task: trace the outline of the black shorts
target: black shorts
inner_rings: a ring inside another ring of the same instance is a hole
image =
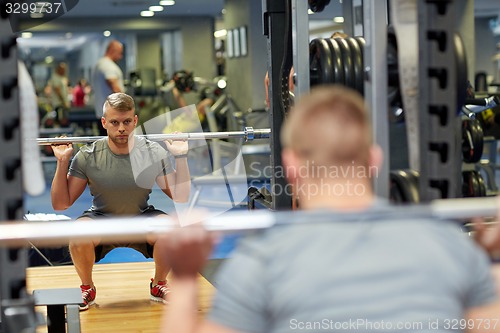
[[[121,247],[125,247],[134,249],[143,254],[147,258],[153,258],[154,245],[150,245],[150,244],[146,242],[144,243],[121,243],[105,244],[99,245],[95,247],[95,262],[100,261],[108,253],[115,248]],[[98,219],[111,217],[111,216],[98,211],[91,210],[87,210],[77,219],[83,218]],[[154,217],[160,215],[168,215],[162,211],[157,209],[150,205],[142,212],[137,216],[143,216]]]

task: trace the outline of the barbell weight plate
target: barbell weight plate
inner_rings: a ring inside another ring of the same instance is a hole
[[[415,181],[413,175],[405,170],[392,170],[390,173],[390,179],[391,183],[395,184],[396,187],[399,191],[402,202],[400,203],[418,203],[419,199],[418,186]]]
[[[331,80],[324,83],[331,83],[345,85],[343,78],[343,65],[341,52],[338,44],[333,45],[333,40],[329,38],[325,38],[324,40],[328,46],[328,48],[333,70]],[[339,75],[339,72],[342,72],[342,76]]]
[[[405,201],[404,197],[403,199],[403,194],[399,184],[391,179],[390,184],[390,191],[389,189],[390,194],[390,198],[391,202],[396,203],[394,204],[404,203]]]
[[[475,174],[477,179],[479,191],[479,197],[485,197],[487,196],[487,192],[486,185],[484,179],[480,173],[476,171],[476,173]]]
[[[335,42],[336,41],[341,51],[344,74],[344,81],[346,86],[354,89],[356,88],[353,64],[353,58],[351,50],[349,45],[345,39],[341,38],[335,38]]]
[[[482,128],[478,120],[468,119],[464,119],[462,122],[462,153],[464,163],[475,163],[479,162],[482,156],[483,152],[484,140],[484,136]]]
[[[330,55],[329,48],[328,44],[322,39],[318,38],[312,40],[309,45],[311,80],[311,86],[312,86],[324,83],[332,77],[333,73],[332,63]]]
[[[354,37],[354,39],[357,43],[359,47],[361,60],[362,67],[361,68],[361,76],[363,88],[363,92],[364,91],[365,71],[364,55],[365,49],[365,41],[363,37],[361,37],[357,36],[359,37]]]
[[[360,94],[364,95],[364,89],[363,66],[363,61],[361,52],[360,47],[356,40],[351,37],[345,38],[345,40],[349,46],[351,52],[353,68],[354,83],[354,87]]]
[[[332,77],[331,81],[326,83],[335,83],[345,85],[344,70],[344,66],[342,56],[342,52],[337,42],[333,39],[328,38],[324,40],[328,46],[331,57],[332,67],[333,71],[332,73]]]
[[[479,197],[480,195],[481,190],[479,187],[478,179],[476,176],[475,171],[463,171],[462,174],[462,191],[463,197]]]
[[[406,169],[404,170],[408,175],[408,176],[412,183],[414,187],[412,188],[416,191],[415,192],[413,195],[414,199],[414,203],[418,203],[420,202],[419,193],[419,172],[415,170],[411,169]]]
[[[484,133],[481,124],[478,120],[474,120],[473,123],[473,127],[474,129],[473,134],[473,138],[475,146],[474,148],[477,161],[475,162],[479,162],[483,154],[484,142]]]

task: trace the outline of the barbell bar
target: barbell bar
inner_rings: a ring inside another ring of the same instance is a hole
[[[243,138],[247,141],[251,141],[255,139],[265,139],[270,137],[271,130],[269,128],[265,129],[255,129],[252,127],[245,127],[243,131],[215,132],[196,132],[172,134],[157,134],[137,135],[138,137],[142,137],[152,141],[179,140],[196,140],[219,139]],[[68,137],[46,138],[36,138],[38,145],[50,145],[74,143],[91,143],[100,139],[104,138],[104,136],[84,136],[80,137]]]
[[[425,205],[395,206],[388,209],[383,208],[357,213],[346,213],[318,211],[284,211],[274,212],[266,210],[247,212],[231,212],[204,219],[202,223],[207,230],[224,234],[237,233],[243,233],[288,225],[309,223],[313,225],[319,223],[330,223],[334,220],[345,222],[363,220],[367,221],[376,220],[385,221],[389,219],[428,218],[435,218],[441,220],[457,220],[461,222],[478,217],[495,217],[500,201],[495,197],[481,198],[439,199]],[[17,221],[0,223],[0,247],[27,247],[31,243],[42,246],[58,246],[68,244],[69,241],[86,241],[100,239],[102,243],[111,242],[130,242],[143,241],[153,235],[161,236],[179,227],[179,222],[172,217],[158,218],[116,218],[79,221],[72,220],[43,222],[25,221],[21,222]]]

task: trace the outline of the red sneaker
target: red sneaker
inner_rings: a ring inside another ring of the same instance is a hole
[[[96,292],[96,288],[94,287],[92,288],[88,285],[81,285],[80,287],[82,294],[83,303],[79,304],[79,307],[80,311],[84,311],[88,309],[91,305],[95,304]]]
[[[159,302],[166,304],[168,303],[167,299],[167,295],[170,293],[170,289],[167,283],[167,281],[158,281],[158,284],[157,284],[153,286],[153,282],[154,280],[152,277],[150,285],[150,298],[152,301]]]

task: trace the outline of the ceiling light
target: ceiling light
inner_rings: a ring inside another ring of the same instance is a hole
[[[30,38],[32,37],[32,33],[30,32],[22,32],[21,35],[22,38]]]
[[[150,6],[149,9],[149,11],[155,12],[159,12],[164,10],[163,6]]]
[[[140,14],[142,17],[150,17],[154,16],[154,12],[152,11],[141,11]]]
[[[65,39],[66,38],[68,39],[72,37],[72,33],[71,32],[67,32],[65,35]]]
[[[175,1],[173,0],[163,0],[158,3],[162,6],[170,6],[175,5]]]
[[[44,14],[40,12],[33,12],[35,13],[31,13],[30,16],[32,18],[43,18],[44,16]]]
[[[336,23],[342,23],[344,22],[344,18],[339,16],[340,17],[334,17],[333,21]]]
[[[217,38],[223,37],[227,35],[227,31],[226,29],[222,29],[222,30],[215,31],[214,33],[214,37]]]
[[[310,9],[308,9],[308,14],[310,15],[315,13]]]
[[[52,56],[49,56],[45,57],[45,62],[48,64],[52,63],[54,61],[54,57]]]
[[[227,11],[224,7],[221,12],[222,14],[226,14]]]
[[[109,37],[111,34],[112,33],[108,30],[107,30],[103,32],[103,34],[105,37]]]

